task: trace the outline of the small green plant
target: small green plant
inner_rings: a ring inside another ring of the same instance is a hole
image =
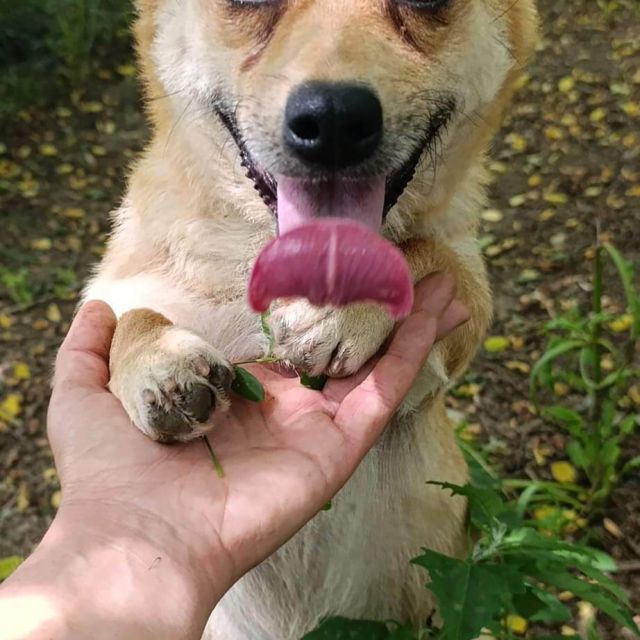
[[[636,358],[640,331],[640,296],[634,282],[633,268],[612,245],[605,243],[595,249],[591,311],[582,317],[576,309],[549,322],[546,328],[550,336],[546,350],[533,369],[531,376],[531,390],[536,402],[541,389],[551,389],[560,382],[574,390],[563,403],[539,407],[542,417],[564,429],[568,435],[566,452],[571,462],[585,474],[587,486],[557,487],[558,491],[575,494],[571,500],[560,500],[575,506],[575,497],[584,494],[581,509],[587,516],[593,516],[609,495],[621,477],[640,465],[640,456],[624,461],[623,452],[625,442],[638,426],[639,417],[636,411],[624,409],[623,399],[638,378],[640,371]],[[626,304],[626,312],[620,316],[614,316],[603,311],[605,257],[613,264],[621,282]]]
[[[26,305],[33,302],[34,296],[32,288],[29,282],[29,272],[25,267],[14,271],[0,266],[0,284],[10,299],[17,304],[22,305]]]
[[[122,41],[121,51],[127,51],[129,39],[127,28],[132,12],[131,0],[23,0],[19,2],[0,0],[0,113],[8,113],[56,95],[56,90],[67,89],[84,81],[99,59],[109,50],[112,54],[116,41]]]
[[[634,622],[626,594],[607,574],[616,569],[613,560],[601,551],[588,546],[564,541],[556,536],[543,535],[523,516],[521,505],[507,500],[502,492],[500,483],[479,465],[477,458],[471,458],[472,483],[462,486],[436,482],[442,488],[467,498],[470,512],[470,539],[477,540],[465,559],[455,559],[427,549],[411,562],[429,571],[430,581],[425,585],[437,598],[443,626],[414,629],[396,622],[353,621],[342,618],[324,620],[317,629],[305,636],[304,640],[422,640],[428,638],[436,640],[472,640],[484,632],[499,640],[512,640],[516,633],[549,640],[563,637],[545,629],[553,629],[572,618],[571,610],[557,597],[560,592],[570,591],[581,600],[590,603],[617,623],[640,635],[640,631]],[[542,635],[527,630],[530,625],[540,625]]]

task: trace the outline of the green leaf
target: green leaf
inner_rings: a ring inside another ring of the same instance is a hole
[[[640,469],[640,455],[633,458],[626,463],[623,467],[621,471],[621,475],[623,476],[632,471],[636,469]]]
[[[514,527],[520,524],[515,510],[508,505],[497,490],[490,488],[479,488],[469,484],[462,486],[449,483],[430,482],[428,483],[451,491],[453,496],[464,496],[468,498],[471,522],[477,529],[490,528],[494,525],[496,520],[507,523]]]
[[[382,622],[350,620],[345,618],[337,617],[328,619],[322,622],[317,629],[304,636],[303,640],[391,640],[392,636],[387,624]]]
[[[490,466],[480,453],[469,443],[462,439],[461,435],[467,423],[462,423],[456,430],[457,441],[468,466],[471,480],[471,486],[481,489],[491,489],[500,490],[502,483]]]
[[[564,622],[570,620],[572,616],[570,610],[563,604],[552,594],[541,589],[537,586],[530,584],[526,584],[526,593],[514,596],[513,600],[516,612],[526,619],[532,622],[544,622],[548,623],[559,622]]]
[[[324,388],[328,378],[324,375],[318,376],[309,376],[303,373],[300,377],[300,381],[302,385],[310,389],[318,391],[322,391]]]
[[[638,425],[639,416],[633,414],[628,416],[622,420],[619,426],[619,431],[622,437],[626,437],[634,433],[635,430]]]
[[[605,442],[600,451],[600,464],[605,467],[615,468],[621,452],[617,438],[612,438]]]
[[[584,418],[577,412],[562,406],[558,405],[544,408],[541,412],[542,418],[554,421],[564,428],[575,437],[579,437],[583,435],[584,426]]]
[[[530,380],[530,386],[532,394],[535,390],[535,383],[542,371],[547,365],[551,365],[554,361],[563,355],[576,350],[582,348],[583,344],[583,340],[564,340],[559,342],[547,350],[534,366],[531,373]]]
[[[439,600],[439,612],[444,622],[443,635],[444,640],[472,640],[478,636],[482,628],[491,626],[498,620],[504,608],[504,596],[510,593],[511,582],[508,575],[499,573],[500,565],[495,565],[490,569],[484,566],[448,557],[431,550],[425,549],[423,554],[411,562],[428,569],[431,579],[427,586]]]
[[[577,466],[585,470],[588,469],[590,462],[587,458],[585,451],[581,444],[575,440],[571,440],[566,447],[566,451],[572,463]]]
[[[632,265],[626,260],[614,246],[608,243],[603,243],[602,247],[606,250],[615,266],[617,270],[622,283],[626,301],[630,311],[634,316],[634,325],[633,336],[640,334],[640,299],[634,285],[634,274]]]
[[[274,345],[274,338],[269,323],[270,311],[266,311],[261,314],[260,318],[261,322],[261,329],[263,333],[268,340],[269,346],[269,353],[270,355]]]
[[[235,366],[235,377],[231,387],[234,392],[246,399],[256,402],[261,402],[265,399],[264,387],[256,377],[247,370],[239,366]]]
[[[579,598],[592,604],[613,620],[639,634],[640,630],[634,622],[631,611],[626,604],[621,604],[600,587],[578,579],[567,573],[553,568],[538,567],[531,571],[533,577],[560,590],[571,591]]]
[[[20,556],[15,555],[2,558],[0,558],[0,581],[8,578],[20,565],[24,560],[24,558]]]

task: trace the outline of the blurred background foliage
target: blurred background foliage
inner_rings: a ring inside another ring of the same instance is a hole
[[[5,0],[0,0],[0,113],[9,113],[18,109],[48,102],[86,80],[106,56],[126,58],[130,51],[130,37],[129,26],[132,16],[132,6],[129,0]]]

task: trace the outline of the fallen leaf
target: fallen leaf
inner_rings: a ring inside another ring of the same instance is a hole
[[[505,351],[510,345],[510,341],[507,337],[501,336],[491,336],[486,338],[484,342],[484,348],[487,352],[492,353],[499,353]]]
[[[46,318],[51,322],[55,323],[59,323],[62,318],[61,313],[59,307],[55,303],[51,303],[47,308],[46,313]]]
[[[30,499],[28,486],[26,482],[22,482],[20,486],[18,492],[16,503],[16,510],[19,512],[23,512],[29,507],[30,503]]]
[[[575,468],[569,461],[558,461],[551,464],[551,474],[556,481],[560,483],[574,483],[577,478],[577,473]]]
[[[633,325],[633,317],[629,312],[612,321],[607,325],[611,330],[616,333],[621,333],[629,331]]]
[[[518,615],[513,614],[506,617],[505,624],[512,632],[518,635],[524,635],[528,629],[528,624],[527,620],[522,617]]]
[[[28,364],[23,362],[18,362],[14,364],[13,370],[13,374],[16,379],[21,380],[27,380],[31,378],[31,373],[30,368]]]

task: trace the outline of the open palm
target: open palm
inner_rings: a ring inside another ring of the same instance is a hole
[[[436,274],[417,286],[415,311],[399,327],[384,355],[351,378],[329,381],[322,393],[304,388],[297,379],[260,365],[251,369],[265,386],[266,400],[258,404],[236,397],[230,410],[208,437],[225,473],[219,478],[203,440],[169,446],[152,442],[134,428],[118,400],[107,390],[109,348],[115,325],[113,314],[104,303],[90,302],[79,313],[59,354],[49,417],[49,434],[63,488],[62,510],[90,503],[99,521],[101,509],[124,528],[166,529],[177,543],[185,546],[204,566],[215,557],[215,571],[233,581],[280,546],[307,521],[341,488],[375,441],[413,383],[435,339],[445,335],[466,319],[466,311],[454,298],[452,279]]]

